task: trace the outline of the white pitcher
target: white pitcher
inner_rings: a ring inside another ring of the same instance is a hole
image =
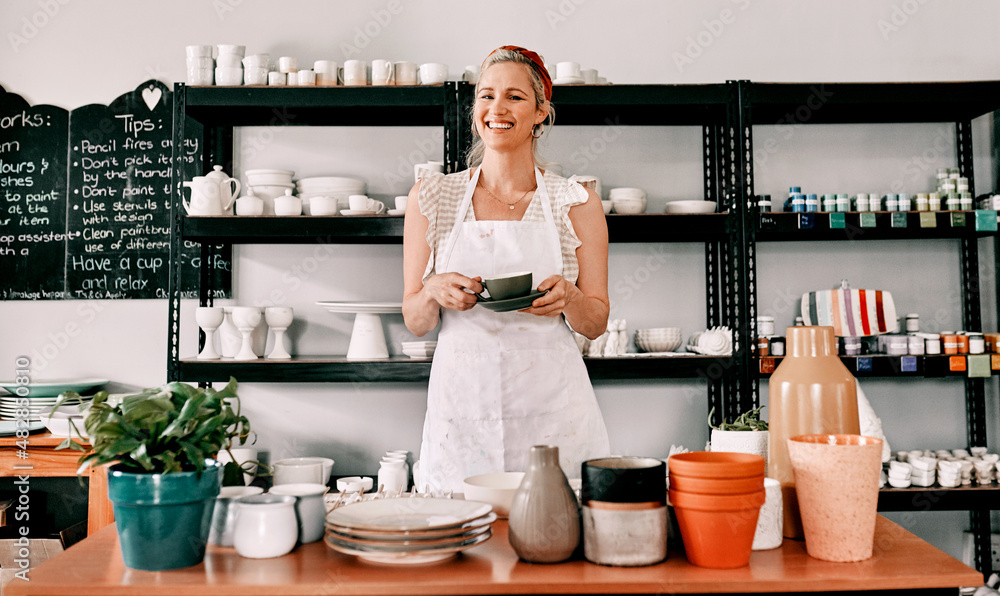
[[[191,189],[191,197],[190,202],[184,199],[183,203],[188,215],[220,216],[230,208],[233,200],[230,193],[225,203],[223,197],[223,188],[217,180],[206,176],[198,176],[189,181],[183,182],[183,186]],[[239,182],[234,179],[229,179],[236,182],[238,189]]]
[[[221,201],[223,205],[224,214],[229,215],[233,215],[233,203],[238,196],[241,188],[240,182],[236,179],[229,176],[223,170],[223,166],[215,165],[212,171],[204,176],[217,182],[221,188]]]

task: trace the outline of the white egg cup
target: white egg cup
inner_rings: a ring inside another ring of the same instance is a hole
[[[197,358],[201,360],[216,360],[220,358],[220,354],[216,350],[214,346],[215,333],[222,324],[224,319],[224,311],[222,307],[197,307],[195,315],[196,321],[199,326],[205,333],[205,341],[204,346]]]
[[[265,357],[270,360],[289,359],[292,357],[284,346],[284,334],[287,329],[293,322],[293,309],[289,307],[267,307],[265,310],[265,319],[268,327],[274,331],[274,342],[271,352]]]

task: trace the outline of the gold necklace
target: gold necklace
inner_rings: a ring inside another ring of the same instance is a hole
[[[522,201],[529,193],[537,189],[537,183],[535,187],[534,187],[526,191],[518,200],[513,203],[508,203],[502,200],[492,193],[480,180],[478,185],[483,188],[491,198],[500,203],[504,205],[509,207],[510,210],[514,210],[516,205]]]

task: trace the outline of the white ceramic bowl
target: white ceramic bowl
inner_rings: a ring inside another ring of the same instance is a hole
[[[682,200],[680,201],[671,201],[666,203],[665,208],[665,213],[714,213],[716,209],[716,203],[711,201]]]
[[[635,339],[636,346],[643,352],[668,352],[676,350],[681,344],[681,340],[658,340],[646,339],[636,336]]]
[[[215,63],[213,59],[209,54],[209,56],[193,57],[186,58],[186,65],[188,69],[199,68],[215,68]]]
[[[214,68],[210,67],[205,68],[187,68],[187,84],[191,86],[208,86],[213,84],[214,80]]]
[[[223,44],[221,45],[216,45],[218,55],[231,54],[235,54],[242,58],[245,54],[246,45],[237,45]]]
[[[290,187],[294,185],[293,180],[294,172],[289,170],[273,169],[252,169],[244,172],[249,186],[277,185],[286,186]]]
[[[252,189],[255,195],[266,199],[273,199],[279,196],[283,196],[286,190],[295,188],[292,184],[285,185],[281,184],[259,185],[248,184],[248,187]]]
[[[235,54],[220,54],[216,60],[215,66],[219,67],[234,68],[243,68],[242,57]]]
[[[601,201],[604,214],[606,215],[610,213],[612,209],[613,203],[611,200],[603,200]]]
[[[77,406],[63,404],[56,413],[52,413],[53,407],[44,408],[38,412],[38,416],[51,434],[56,436],[77,438],[78,434],[84,438],[89,437],[84,427],[84,417],[89,404]]]
[[[617,187],[609,190],[609,198],[630,197],[646,198],[646,194],[645,191],[639,188],[631,187]]]
[[[465,479],[463,483],[464,487],[464,496],[466,500],[486,503],[491,505],[498,518],[504,519],[508,517],[513,497],[524,476],[524,472],[503,472],[477,475]]]
[[[620,214],[639,214],[644,212],[646,207],[646,203],[645,199],[636,199],[628,198],[624,199],[620,198],[613,198],[612,201],[614,212]]]
[[[216,85],[223,86],[237,86],[242,85],[243,79],[243,68],[216,67],[215,72],[215,77]]]

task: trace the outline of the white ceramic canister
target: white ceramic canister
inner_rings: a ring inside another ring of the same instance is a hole
[[[764,487],[766,495],[764,505],[761,507],[752,545],[752,550],[767,550],[779,547],[783,541],[783,505],[780,482],[772,478],[765,478]]]
[[[652,565],[667,558],[666,464],[660,459],[637,457],[609,457],[584,462],[581,488],[584,553],[586,559],[597,564],[626,567]]]
[[[384,459],[381,461],[377,477],[377,483],[380,488],[390,494],[408,490],[408,471],[405,461],[400,459]]]
[[[324,497],[328,489],[326,485],[318,483],[297,483],[277,485],[271,488],[268,494],[293,496],[296,500],[295,505],[295,510],[298,526],[298,541],[303,544],[315,542],[321,539],[324,534],[326,509]]]
[[[234,533],[237,509],[236,502],[239,498],[263,493],[263,488],[250,486],[226,486],[221,488],[215,502],[208,541],[212,544],[227,547],[232,547],[234,543]]]
[[[292,496],[272,494],[264,494],[239,498],[236,502],[237,510],[233,542],[238,554],[248,558],[269,558],[281,556],[290,552],[295,546],[298,536],[298,525],[295,510],[296,498]]]

